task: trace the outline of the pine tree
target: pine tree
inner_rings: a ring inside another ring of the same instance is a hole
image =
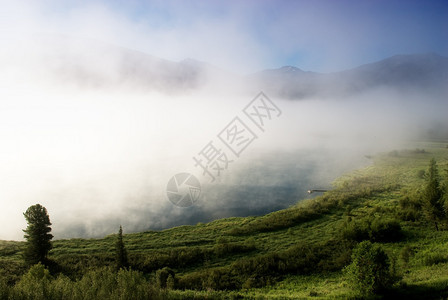
[[[27,228],[23,230],[25,233],[24,237],[26,240],[26,247],[24,253],[24,260],[27,265],[33,265],[39,263],[46,264],[48,252],[52,249],[51,239],[54,237],[51,233],[51,224],[47,209],[39,204],[36,205],[30,206],[24,214],[24,216],[28,224]]]
[[[442,189],[440,185],[440,178],[436,161],[433,157],[430,162],[427,175],[425,188],[423,192],[423,204],[424,212],[429,222],[434,223],[435,229],[438,230],[438,221],[444,218],[443,199],[443,193]]]
[[[128,262],[127,253],[123,240],[122,230],[122,226],[120,224],[120,228],[118,234],[118,238],[116,244],[116,266],[118,270],[123,268],[127,268],[128,266]]]

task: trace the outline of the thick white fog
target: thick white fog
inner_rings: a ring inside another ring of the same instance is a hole
[[[320,53],[327,58],[319,70],[336,70],[342,66],[356,66],[363,57],[361,49],[349,45],[377,45],[363,30],[352,34],[358,27],[335,19],[328,7],[294,6],[295,10],[286,10],[285,18],[278,22],[260,9],[251,15],[252,6],[234,2],[231,9],[196,19],[196,9],[170,5],[172,28],[159,20],[130,20],[100,1],[67,6],[51,1],[2,2],[0,16],[0,185],[0,240],[21,240],[26,223],[22,213],[31,205],[40,203],[48,209],[55,238],[97,237],[116,232],[121,223],[126,233],[208,221],[222,217],[256,215],[287,207],[310,196],[305,192],[310,188],[331,188],[331,182],[342,174],[372,163],[366,156],[405,147],[414,147],[413,142],[431,137],[427,132],[441,132],[446,135],[446,94],[398,91],[384,87],[344,97],[318,96],[298,100],[282,99],[276,95],[266,94],[281,109],[281,115],[268,122],[263,133],[247,120],[241,110],[263,89],[263,85],[251,85],[246,74],[270,67],[277,67],[272,50],[289,57],[301,43],[320,49],[334,49],[335,53]],[[233,161],[212,184],[192,159],[211,141],[218,141],[217,135],[237,115],[251,126],[258,137],[237,157],[228,157]],[[172,176],[182,172],[193,173],[202,183],[202,196],[194,206],[182,208],[173,205],[166,197],[167,183]],[[260,29],[248,30],[248,23],[257,21],[260,14],[270,23]],[[320,23],[309,19],[310,12],[323,11]],[[376,20],[371,20],[366,32],[378,34]],[[265,44],[256,38],[267,26]],[[319,53],[306,56],[311,64],[319,59]],[[328,33],[328,25],[337,32],[335,23],[343,34]],[[192,60],[186,58],[196,58],[214,65]],[[302,30],[301,36],[294,28]]]
[[[258,137],[212,184],[194,164],[193,158],[210,140],[217,140],[216,135],[236,116],[242,116],[242,110],[256,95],[240,89],[228,82],[211,82],[202,88],[183,93],[165,93],[136,88],[123,84],[116,87],[72,84],[50,74],[45,64],[44,52],[35,52],[34,58],[25,62],[17,60],[11,67],[15,73],[3,70],[0,93],[0,135],[1,139],[0,162],[0,198],[2,202],[0,239],[22,239],[22,230],[26,225],[22,214],[31,204],[40,203],[48,209],[56,237],[99,236],[115,232],[120,223],[129,231],[158,229],[181,224],[192,224],[224,216],[258,214],[290,205],[309,196],[303,191],[311,187],[329,187],[332,180],[343,173],[370,163],[365,156],[402,147],[421,137],[434,121],[442,120],[446,105],[420,95],[407,95],[385,90],[378,90],[352,98],[323,100],[313,99],[295,101],[270,98],[283,112],[267,124],[265,132],[257,132]],[[202,197],[194,206],[187,208],[175,207],[166,197],[166,185],[171,176],[182,171],[195,174],[203,185]],[[88,65],[100,73],[115,76],[116,70],[104,62],[114,62],[114,57],[102,58],[88,57]]]

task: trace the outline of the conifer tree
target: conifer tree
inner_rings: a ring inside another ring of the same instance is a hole
[[[28,224],[27,228],[23,230],[25,233],[24,237],[26,240],[26,247],[24,253],[24,260],[27,265],[33,265],[38,263],[47,264],[47,256],[52,247],[51,240],[53,237],[51,233],[51,223],[46,208],[39,204],[36,205],[30,206],[24,214],[24,216]]]
[[[123,232],[121,224],[120,227],[118,234],[118,238],[116,244],[116,266],[118,270],[123,268],[127,268],[128,266],[128,262],[127,253],[123,240]]]
[[[426,184],[423,193],[423,206],[425,215],[428,221],[433,223],[436,230],[439,230],[438,224],[439,220],[444,219],[445,215],[443,208],[443,193],[442,189],[440,185],[440,178],[436,161],[433,157],[430,162],[429,166],[426,180]]]

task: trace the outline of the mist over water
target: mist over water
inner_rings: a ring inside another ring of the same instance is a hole
[[[258,137],[240,156],[229,158],[234,160],[215,182],[211,182],[194,163],[193,158],[236,116],[242,116],[242,109],[259,93],[243,87],[237,79],[205,77],[200,88],[164,89],[172,83],[160,82],[164,90],[148,89],[133,82],[122,82],[121,56],[113,52],[102,60],[94,50],[68,68],[66,59],[59,61],[45,49],[23,61],[19,51],[12,56],[13,64],[2,56],[5,67],[1,72],[0,107],[0,198],[4,206],[0,213],[0,239],[22,239],[22,230],[26,225],[22,214],[31,204],[40,203],[48,209],[56,238],[97,237],[112,233],[122,224],[127,232],[148,230],[207,221],[223,217],[257,215],[287,207],[309,197],[305,190],[312,188],[330,188],[333,180],[341,174],[371,163],[365,156],[402,147],[411,140],[420,139],[432,128],[447,128],[444,113],[448,111],[446,101],[428,98],[425,94],[410,94],[384,89],[379,89],[351,97],[330,99],[284,100],[267,95],[283,111],[280,116],[269,121],[264,132],[254,130]],[[166,198],[166,185],[171,176],[182,172],[193,173],[202,183],[202,197],[193,207],[177,208]],[[86,76],[81,64],[95,70],[99,77]],[[66,53],[57,48],[56,53]]]

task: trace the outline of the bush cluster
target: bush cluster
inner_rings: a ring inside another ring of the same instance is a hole
[[[49,271],[42,264],[38,264],[30,268],[31,269],[13,286],[5,285],[0,279],[0,299],[37,299],[35,300],[72,299],[166,299],[166,291],[158,288],[149,280],[145,278],[141,272],[130,270],[122,270],[115,272],[113,268],[102,268],[87,272],[81,279],[73,281],[64,275],[56,277],[51,276]]]
[[[250,243],[219,242],[211,248],[197,247],[183,247],[162,253],[158,252],[150,253],[129,253],[129,263],[132,268],[146,273],[150,273],[157,270],[165,267],[178,268],[182,268],[189,267],[201,264],[210,259],[224,257],[236,254],[245,253],[255,250],[255,246]]]
[[[416,221],[422,218],[422,203],[420,199],[414,194],[407,194],[403,196],[402,196],[399,201],[399,208],[397,211],[397,217],[405,221]]]
[[[251,258],[246,258],[238,260],[226,267],[207,269],[185,275],[179,279],[179,288],[186,289],[195,289],[232,290],[244,288],[249,288],[260,287],[274,283],[283,276],[289,274],[309,274],[319,272],[326,272],[340,270],[350,262],[351,249],[354,243],[338,240],[333,240],[320,244],[306,244],[294,246],[284,251],[262,255]]]
[[[403,232],[400,225],[396,220],[384,219],[377,217],[369,216],[360,219],[356,219],[349,217],[342,223],[341,234],[342,238],[359,242],[367,240],[374,242],[393,242],[398,241],[403,237]]]

